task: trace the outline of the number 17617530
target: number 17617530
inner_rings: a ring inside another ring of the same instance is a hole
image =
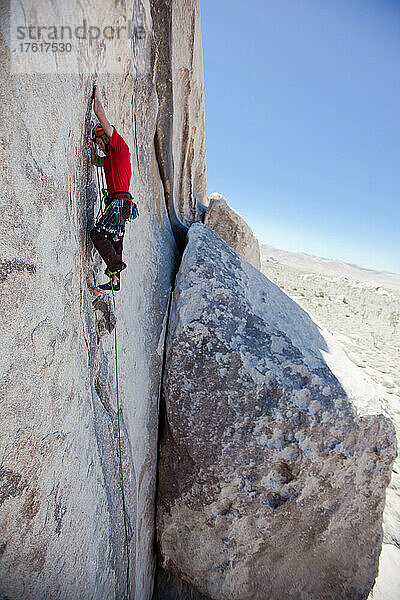
[[[34,53],[39,52],[43,53],[52,52],[70,52],[72,49],[72,44],[68,42],[69,43],[59,42],[43,42],[39,43],[35,42],[20,42],[19,47],[21,52],[32,52]]]

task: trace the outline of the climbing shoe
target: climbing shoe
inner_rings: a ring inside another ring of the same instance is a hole
[[[111,282],[106,283],[98,286],[96,286],[100,289],[104,291],[120,291],[120,282],[116,283],[118,284],[113,284],[113,286],[111,286]]]
[[[110,271],[107,266],[106,270],[104,272],[106,275],[110,277],[111,276],[121,272],[122,270],[126,269],[127,265],[123,262],[121,268],[117,270],[113,271]]]

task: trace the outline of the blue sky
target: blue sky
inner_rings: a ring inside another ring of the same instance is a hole
[[[206,95],[206,132],[208,192],[217,191],[225,195],[229,203],[246,218],[261,242],[292,251],[303,251],[325,257],[342,259],[364,267],[400,272],[400,0],[252,0],[248,3],[235,0],[200,0]]]

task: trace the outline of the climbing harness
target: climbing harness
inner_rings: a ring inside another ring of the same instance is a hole
[[[131,194],[128,192],[119,192],[112,194],[108,194],[104,200],[105,208],[101,210],[101,214],[97,216],[96,227],[99,231],[101,229],[113,235],[113,240],[116,241],[124,235],[125,227],[125,223],[134,219],[139,215],[137,205],[133,202]],[[124,220],[122,215],[124,202],[125,199],[130,201],[130,206],[131,210],[129,216]]]
[[[101,229],[105,231],[109,234],[113,234],[113,240],[116,241],[125,234],[125,223],[133,220],[139,216],[138,208],[132,196],[129,192],[117,192],[113,194],[108,194],[105,178],[104,169],[101,158],[97,156],[97,148],[96,151],[96,172],[99,200],[99,210],[97,214],[95,227],[99,230]],[[130,204],[130,213],[125,220],[122,215],[124,200],[129,200]]]

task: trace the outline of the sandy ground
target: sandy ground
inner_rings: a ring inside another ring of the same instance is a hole
[[[371,271],[339,261],[329,260],[300,253],[291,253],[263,245],[261,251],[263,273],[310,314],[313,319],[341,348],[358,370],[364,382],[362,411],[371,413],[384,412],[393,420],[400,441],[400,275]],[[369,598],[375,600],[398,600],[400,596],[400,456],[394,464],[391,482],[387,492],[384,520],[384,543],[380,561],[379,575]]]

